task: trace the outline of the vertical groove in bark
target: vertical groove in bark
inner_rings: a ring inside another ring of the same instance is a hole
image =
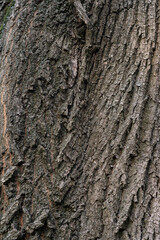
[[[1,102],[0,106],[1,180],[0,216],[1,220],[0,234],[2,239],[38,239],[107,240],[129,239],[146,240],[159,239],[159,213],[160,207],[159,184],[159,174],[160,170],[159,161],[159,95],[159,42],[159,1],[140,1],[136,0],[128,1],[81,1],[91,22],[87,26],[77,13],[73,3],[68,1],[48,1],[17,0],[2,36],[1,41],[2,50],[1,54],[0,81]]]

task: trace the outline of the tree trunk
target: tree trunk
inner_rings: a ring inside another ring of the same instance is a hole
[[[9,240],[23,239],[30,240],[160,240],[160,221],[160,163],[159,159],[160,149],[160,118],[160,83],[159,79],[160,59],[160,0],[128,0],[124,1],[114,0],[88,0],[84,1],[54,0],[9,0],[0,2],[1,7],[0,72],[0,152],[1,160],[0,164],[1,176],[0,189],[1,193],[0,204],[0,239]]]

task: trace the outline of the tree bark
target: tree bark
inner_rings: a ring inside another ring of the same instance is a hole
[[[1,8],[0,71],[0,158],[1,181],[0,186],[1,195],[0,202],[0,239],[9,240],[23,239],[30,240],[159,240],[160,234],[160,180],[160,163],[159,159],[160,149],[160,104],[160,83],[159,79],[160,53],[160,0],[128,0],[124,1],[114,0],[89,0],[83,1],[47,0],[0,1]]]

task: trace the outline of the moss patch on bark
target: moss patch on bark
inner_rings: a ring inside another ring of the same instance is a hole
[[[1,15],[0,24],[0,37],[1,35],[3,30],[7,22],[8,17],[10,16],[11,10],[15,3],[15,0],[13,0],[9,1],[9,2],[4,8],[2,11]]]

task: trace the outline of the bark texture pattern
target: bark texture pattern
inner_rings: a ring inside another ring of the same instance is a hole
[[[2,6],[0,20],[3,25],[0,43],[0,162],[1,177],[0,188],[1,193],[0,202],[0,239],[9,240],[23,239],[29,240],[159,240],[160,234],[160,163],[159,159],[160,149],[160,82],[159,78],[160,54],[160,0],[129,0],[125,1],[113,0],[95,0],[77,1],[55,0],[16,0],[5,21],[4,7]],[[12,1],[0,1],[0,5],[6,4],[13,5]]]

